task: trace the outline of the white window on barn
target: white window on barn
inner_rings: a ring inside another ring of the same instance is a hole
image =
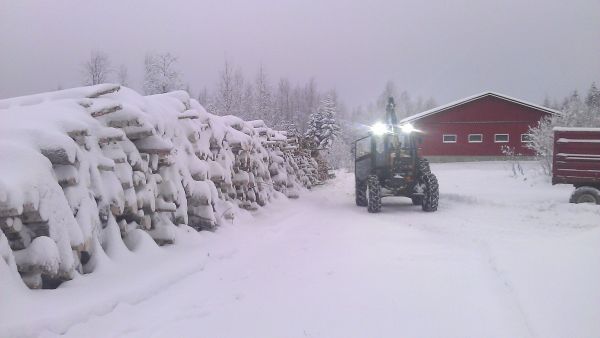
[[[521,142],[524,143],[528,143],[532,142],[532,139],[531,134],[521,134]]]
[[[482,143],[483,139],[483,135],[481,134],[469,134],[468,137],[468,142],[471,143]]]
[[[497,143],[508,143],[509,141],[509,134],[495,134],[494,137],[494,142]]]
[[[444,134],[443,137],[443,143],[456,143],[457,141],[457,135],[455,134]]]

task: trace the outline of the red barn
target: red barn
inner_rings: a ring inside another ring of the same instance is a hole
[[[492,92],[485,92],[444,105],[403,119],[400,123],[411,123],[424,133],[421,149],[421,154],[433,160],[493,159],[503,156],[501,148],[506,145],[514,149],[517,154],[528,156],[535,155],[526,146],[529,141],[528,136],[529,127],[537,125],[539,120],[548,115],[559,114],[558,111]]]

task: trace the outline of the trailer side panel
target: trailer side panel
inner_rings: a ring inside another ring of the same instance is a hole
[[[572,184],[576,186],[591,185],[596,186],[600,186],[600,128],[556,128],[554,131],[554,144],[553,173],[552,184]]]

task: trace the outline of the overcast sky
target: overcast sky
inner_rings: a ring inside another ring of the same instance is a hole
[[[195,93],[203,86],[213,87],[226,56],[253,77],[258,64],[264,64],[273,83],[282,75],[296,82],[315,77],[321,88],[335,87],[343,100],[352,105],[374,100],[388,80],[394,80],[399,87],[415,95],[434,96],[439,104],[486,90],[491,90],[540,103],[545,96],[562,97],[573,89],[586,90],[592,81],[600,81],[600,0],[423,1],[377,0],[360,1],[340,0],[309,1],[259,0],[152,1],[68,0],[52,1],[0,0],[0,98],[27,94],[79,85],[81,64],[93,48],[107,52],[115,66],[127,64],[133,88],[140,89],[144,54],[148,51],[170,52],[178,56],[185,80]]]

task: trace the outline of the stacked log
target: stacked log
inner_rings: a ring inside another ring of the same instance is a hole
[[[179,226],[189,226],[199,231],[215,229],[219,224],[233,220],[236,208],[255,210],[267,204],[276,193],[282,193],[291,198],[297,197],[299,189],[310,186],[313,167],[309,161],[296,153],[285,134],[268,128],[262,121],[245,121],[233,116],[220,117],[208,113],[184,91],[144,97],[128,89],[113,85],[101,85],[36,96],[39,106],[20,107],[19,103],[33,100],[0,100],[1,107],[18,107],[25,118],[35,121],[40,111],[48,110],[53,112],[43,116],[50,124],[24,127],[3,121],[3,114],[13,113],[10,109],[0,111],[0,129],[8,128],[33,146],[25,151],[46,161],[36,172],[10,173],[26,175],[21,181],[42,182],[21,187],[2,183],[3,166],[0,166],[0,229],[14,255],[18,271],[25,282],[30,288],[53,287],[79,273],[93,272],[96,251],[111,247],[115,232],[125,239],[133,230],[140,229],[148,233],[158,245],[174,244]],[[15,149],[15,153],[22,154],[22,149]],[[21,155],[12,157],[19,162]],[[42,185],[45,191],[36,191]]]

